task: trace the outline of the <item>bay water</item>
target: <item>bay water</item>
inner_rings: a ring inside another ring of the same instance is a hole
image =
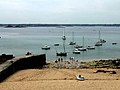
[[[63,57],[64,59],[68,59],[71,57],[76,57],[74,58],[80,60],[84,61],[91,60],[109,59],[113,59],[120,58],[120,27],[110,27],[100,26],[88,27],[86,26],[82,27],[78,26],[75,26],[71,27],[60,28],[56,27],[35,27],[17,28],[6,28],[0,27],[0,54],[12,54],[15,56],[20,56],[24,55],[28,52],[32,52],[34,54],[46,54],[46,57],[48,61],[55,60],[60,57],[56,56],[56,51],[61,52],[63,51],[63,39],[62,41],[63,30],[65,30],[66,41],[65,42],[66,52],[68,52],[68,56],[67,57]],[[88,50],[84,52],[81,52],[81,54],[74,54],[72,53],[74,48],[72,47],[74,46],[69,45],[69,42],[72,41],[72,32],[74,32],[74,38],[75,42],[79,45],[83,45],[83,36],[84,38],[84,45],[85,47],[90,46],[94,46],[97,41],[98,41],[99,35],[99,31],[101,32],[100,37],[107,41],[102,45],[104,46],[99,47],[95,47],[95,50]],[[48,45],[51,47],[50,50],[42,50],[41,47],[45,46],[43,45]],[[54,46],[55,43],[59,43],[61,45],[59,46]],[[112,45],[113,42],[117,43],[116,45]]]

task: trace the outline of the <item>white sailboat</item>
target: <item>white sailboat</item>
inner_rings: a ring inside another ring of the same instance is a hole
[[[76,43],[74,40],[74,32],[72,32],[72,41],[68,44],[71,45],[75,45]]]
[[[95,46],[102,46],[102,43],[107,41],[104,41],[106,40],[100,39],[100,30],[99,32],[99,39],[96,43]]]
[[[104,43],[106,43],[106,40],[100,38],[102,37],[100,36],[101,34],[99,30],[99,42]]]
[[[67,53],[65,49],[65,42],[66,38],[65,34],[65,30],[64,30],[62,39],[63,41],[63,50],[65,51],[61,52],[57,52],[56,55],[59,56],[67,56]]]
[[[83,39],[83,47],[77,49],[80,51],[87,51],[87,50],[84,46],[84,36]]]

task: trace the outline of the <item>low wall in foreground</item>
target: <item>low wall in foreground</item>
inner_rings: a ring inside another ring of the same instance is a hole
[[[11,75],[15,73],[16,71],[21,70],[27,69],[42,68],[46,63],[46,55],[44,54],[40,54],[42,55],[34,55],[22,57],[16,58],[9,60],[6,62],[0,65],[0,82],[1,82]]]

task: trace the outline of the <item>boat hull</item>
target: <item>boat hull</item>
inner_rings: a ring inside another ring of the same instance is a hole
[[[85,48],[80,48],[77,50],[82,51],[87,51],[87,49]]]
[[[59,43],[55,43],[54,46],[59,46]]]
[[[75,45],[77,43],[75,42],[70,42],[69,45]]]
[[[73,54],[80,54],[80,52],[74,51]]]
[[[95,46],[102,46],[102,43],[96,43]]]
[[[88,46],[87,49],[90,50],[94,50],[95,48],[96,47]]]
[[[40,49],[44,50],[50,50],[50,46],[45,45],[45,46]]]
[[[42,50],[50,50],[50,48],[44,48],[43,46]]]
[[[80,81],[84,81],[86,79],[82,76],[80,77],[76,76],[78,77],[76,79]]]
[[[58,56],[67,56],[67,53],[65,52],[60,52],[55,54]]]

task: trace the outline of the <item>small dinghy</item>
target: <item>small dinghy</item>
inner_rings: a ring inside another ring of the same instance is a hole
[[[80,81],[84,81],[85,79],[83,76],[79,75],[75,77],[77,78],[76,79]]]

